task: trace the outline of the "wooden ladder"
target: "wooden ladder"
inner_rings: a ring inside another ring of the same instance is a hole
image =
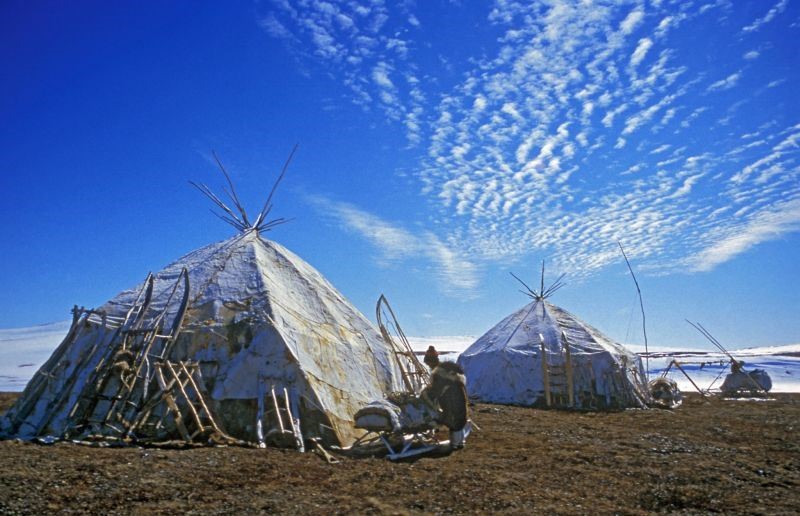
[[[167,435],[169,431],[166,424],[170,415],[182,439],[188,443],[194,442],[200,437],[206,437],[225,442],[236,440],[225,433],[216,422],[204,398],[199,382],[195,377],[199,372],[199,364],[181,361],[171,362],[167,360],[155,363],[155,377],[159,390],[146,401],[127,431],[129,435],[140,434],[154,440]]]
[[[571,351],[565,334],[562,330],[560,342],[561,346],[560,354],[564,359],[563,364],[551,364],[548,358],[550,354],[546,347],[543,335],[539,333],[540,339],[540,353],[546,406],[566,406],[573,409],[575,402],[573,369]]]

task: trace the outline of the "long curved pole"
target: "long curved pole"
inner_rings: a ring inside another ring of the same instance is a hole
[[[649,385],[649,355],[648,342],[646,330],[646,322],[641,291],[631,265],[623,248],[621,242],[618,241],[618,244],[626,263],[635,284],[638,295],[642,316],[642,324],[645,348],[646,368],[646,379]]]

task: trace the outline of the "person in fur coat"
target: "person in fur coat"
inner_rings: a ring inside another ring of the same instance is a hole
[[[439,411],[438,421],[448,427],[450,431],[450,444],[453,449],[463,448],[465,439],[464,430],[468,420],[468,401],[466,389],[466,380],[463,369],[454,362],[440,362],[432,371],[430,385],[423,390],[421,395],[424,400]]]

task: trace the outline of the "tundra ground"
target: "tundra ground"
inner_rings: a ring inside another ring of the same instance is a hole
[[[167,449],[141,448],[96,448],[64,443],[47,446],[14,441],[0,441],[0,513],[88,512],[95,513],[232,513],[251,512],[336,514],[345,513],[482,513],[499,511],[517,513],[610,513],[637,514],[652,512],[796,513],[800,508],[800,395],[778,395],[772,401],[706,401],[692,395],[679,409],[602,413],[564,412],[479,404],[472,407],[472,418],[482,429],[471,436],[464,451],[394,464],[383,458],[342,458],[338,464],[329,464],[316,454],[276,449],[223,448]],[[0,411],[7,409],[17,394],[0,394]]]

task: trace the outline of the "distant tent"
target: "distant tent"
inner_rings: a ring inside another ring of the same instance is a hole
[[[639,357],[571,314],[547,301],[547,297],[561,287],[560,278],[551,288],[535,291],[528,288],[526,294],[533,298],[532,302],[504,319],[481,337],[460,355],[458,362],[466,372],[469,396],[483,402],[532,406],[587,409],[645,407],[648,394],[643,368]]]
[[[235,237],[194,251],[152,276],[136,289],[125,291],[96,310],[75,309],[73,325],[63,342],[27,386],[21,397],[0,422],[0,435],[28,439],[42,437],[162,442],[175,439],[190,442],[274,442],[302,448],[305,441],[316,438],[326,444],[348,445],[363,432],[353,427],[352,415],[362,406],[402,387],[394,352],[362,314],[347,301],[318,271],[281,245],[263,238],[261,233],[277,222],[264,222],[270,206],[269,199],[255,223],[249,223],[230,185],[240,216],[225,207],[225,218],[241,231]]]

